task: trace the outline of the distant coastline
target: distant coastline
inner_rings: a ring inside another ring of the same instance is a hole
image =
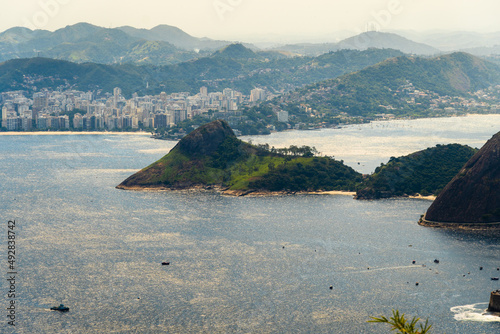
[[[117,132],[109,131],[51,131],[35,131],[31,132],[17,131],[8,131],[4,132],[0,132],[0,136],[12,136],[35,135],[146,135],[151,136],[150,132],[139,131],[135,132],[123,132],[115,131]]]
[[[154,137],[151,132],[145,131],[130,131],[126,132],[118,131],[54,131],[48,130],[46,131],[4,131],[0,132],[0,136],[6,136],[10,135],[14,136],[23,135],[108,135],[112,134],[123,135],[149,135],[153,139],[174,141],[178,141],[178,139],[169,139],[157,137]],[[444,119],[451,118],[482,117],[490,117],[495,116],[500,117],[500,113],[492,113],[488,114],[480,113],[466,113],[468,114],[454,115],[443,115],[423,117],[395,117],[391,119],[380,119],[370,120],[369,122],[361,123],[347,123],[342,125],[342,127],[347,126],[358,126],[362,124],[381,123],[399,121],[409,121],[421,119],[433,119],[440,118]],[[302,131],[312,131],[307,129],[288,129],[281,131],[271,131],[271,133]],[[320,131],[326,129],[332,129],[332,127],[323,127],[321,128],[315,128],[314,131]],[[267,136],[265,135],[246,135],[243,137],[252,136]]]

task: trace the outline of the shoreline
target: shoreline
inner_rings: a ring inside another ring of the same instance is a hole
[[[417,195],[413,196],[408,196],[408,198],[415,199],[421,199],[426,200],[433,201],[435,200],[437,196],[433,195],[424,196],[422,195]]]
[[[224,196],[237,197],[269,197],[278,196],[301,195],[332,195],[351,196],[354,200],[357,192],[349,191],[336,190],[330,191],[299,191],[295,192],[287,191],[270,191],[248,190],[232,190],[228,188],[217,185],[210,186],[198,185],[186,188],[173,188],[161,186],[151,186],[147,187],[139,186],[126,186],[120,184],[114,188],[121,190],[134,191],[159,192],[166,192],[170,191],[175,192],[217,192]],[[412,199],[417,199],[433,201],[437,198],[433,195],[426,196],[416,195],[414,196],[398,196],[387,198],[388,199],[403,199],[407,198]]]
[[[279,191],[274,192],[270,191],[244,190],[231,190],[227,188],[219,186],[195,186],[187,188],[171,188],[162,186],[154,187],[130,186],[125,186],[120,184],[114,188],[121,190],[155,192],[166,192],[170,191],[177,192],[216,192],[224,196],[235,197],[267,197],[293,195],[341,195],[354,197],[355,192],[345,191],[301,191],[297,192]]]
[[[18,136],[41,135],[146,135],[151,136],[151,133],[143,131],[133,132],[122,132],[100,131],[42,131],[35,131],[31,132],[17,131],[9,131],[5,132],[0,132],[0,136]]]
[[[4,132],[0,132],[0,136],[43,135],[79,135],[77,134],[86,135],[150,135],[152,139],[175,141],[179,139],[173,139],[155,138],[152,133],[144,131],[131,132],[109,131],[6,131]],[[457,118],[464,117],[464,118],[473,116],[482,117],[494,116],[495,115],[500,117],[500,113],[491,113],[487,114],[479,113],[465,113],[467,114],[455,115],[442,115],[423,117],[396,117],[392,119],[377,119],[362,123],[346,123],[339,127],[324,127],[312,129],[315,131],[319,131],[325,129],[333,129],[348,126],[354,126],[379,122],[384,122],[408,120],[443,118]],[[293,131],[313,131],[309,130],[287,129],[282,132]],[[248,135],[244,135],[243,137],[250,136]]]
[[[437,228],[447,229],[464,230],[481,230],[500,229],[500,222],[484,223],[463,223],[443,222],[439,222],[429,221],[425,219],[425,215],[421,215],[420,219],[418,221],[418,225],[426,227]]]

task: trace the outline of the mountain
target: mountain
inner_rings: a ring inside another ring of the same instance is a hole
[[[274,48],[274,50],[281,50],[303,55],[316,56],[324,53],[346,49],[351,50],[358,50],[363,51],[371,48],[384,49],[391,49],[398,50],[406,54],[429,55],[435,55],[442,52],[435,48],[425,44],[412,41],[408,39],[392,33],[376,32],[366,32],[361,34],[345,39],[337,43],[328,43],[318,44],[310,43],[290,44]]]
[[[332,190],[352,190],[361,179],[361,175],[342,163],[326,157],[314,157],[314,149],[307,147],[291,147],[285,150],[270,149],[264,146],[254,146],[237,139],[227,122],[217,120],[200,127],[185,137],[165,156],[156,162],[131,176],[116,187],[120,189],[204,189],[219,188],[229,194],[243,195],[253,192],[286,192]]]
[[[114,66],[90,63],[78,64],[66,61],[43,58],[38,57],[36,58],[11,60],[6,62],[0,63],[0,91],[21,90],[34,91],[35,89],[50,88],[54,89],[60,86],[68,89],[73,88],[85,91],[90,90],[97,90],[101,89],[107,92],[111,92],[114,87],[123,87],[124,94],[131,94],[145,88],[147,80],[150,75],[145,68],[134,66]]]
[[[216,53],[211,57],[207,57],[174,65],[167,67],[171,78],[177,78],[192,82],[201,82],[212,90],[220,91],[225,88],[232,88],[247,94],[256,87],[262,87],[276,93],[282,93],[319,81],[331,78],[335,78],[343,74],[358,70],[391,57],[400,56],[401,52],[394,50],[341,51],[337,53],[326,54],[316,58],[302,57],[269,59],[269,54],[265,52],[255,52],[239,44],[230,46]]]
[[[462,168],[456,175],[446,186],[429,208],[420,224],[434,226],[443,226],[461,226],[469,224],[477,224],[496,223],[498,227],[500,220],[500,132],[492,137]]]
[[[430,195],[437,195],[465,164],[478,150],[471,147],[457,144],[450,144],[448,145],[440,145],[397,158],[392,157],[389,162],[378,167],[373,174],[367,177],[358,191],[357,190],[356,199],[375,199],[401,196]]]
[[[500,45],[496,45],[487,47],[481,47],[469,48],[463,49],[463,51],[474,55],[483,57],[494,56],[498,58],[498,55],[500,55]]]
[[[87,62],[92,62],[104,64],[111,64],[131,62],[159,65],[172,64],[200,57],[207,54],[202,52],[180,48],[168,42],[168,33],[172,34],[174,40],[181,40],[182,31],[176,28],[166,29],[159,27],[148,37],[162,36],[161,40],[142,38],[140,33],[130,35],[127,31],[134,31],[133,28],[127,29],[108,29],[85,23],[78,23],[52,32],[41,30],[34,31],[24,28],[12,28],[0,34],[0,61],[19,58],[28,58],[39,55],[52,58],[82,63]],[[226,45],[221,42],[216,45]]]
[[[250,49],[239,43],[231,44],[217,51],[213,55],[213,57],[218,57],[230,59],[253,59],[259,57],[256,53]]]
[[[399,51],[391,50],[341,51],[320,56],[316,58],[305,57],[285,58],[266,52],[254,52],[241,44],[225,47],[213,55],[168,66],[134,65],[107,65],[90,63],[80,64],[45,58],[34,58],[10,60],[0,64],[0,91],[17,90],[26,90],[31,91],[47,88],[55,89],[59,86],[72,87],[84,90],[102,89],[109,92],[115,87],[121,87],[124,94],[129,95],[135,92],[142,94],[157,94],[163,91],[168,93],[186,91],[194,93],[198,92],[201,86],[206,86],[212,91],[221,91],[225,88],[231,88],[247,94],[256,87],[264,87],[271,91],[280,92],[289,91],[299,87],[361,69],[391,57],[403,55]],[[138,42],[133,43],[126,59],[139,59],[143,54],[142,49],[146,48],[150,58],[165,56],[157,44],[166,42]],[[86,51],[80,50],[79,57],[90,57],[89,52],[94,49],[85,48]],[[67,54],[71,58],[77,51]],[[148,83],[149,89],[145,89]]]
[[[361,34],[344,40],[338,43],[337,46],[341,49],[348,49],[365,50],[369,48],[389,48],[399,50],[403,53],[421,55],[435,55],[441,53],[441,51],[428,45],[422,43],[418,43],[392,33],[376,32],[366,32]]]
[[[125,26],[117,28],[132,36],[142,39],[152,41],[160,41],[167,42],[179,48],[191,51],[197,49],[214,51],[232,43],[228,41],[220,41],[207,38],[199,38],[191,36],[177,27],[166,25],[159,25],[151,29],[139,29],[128,26]]]
[[[482,33],[466,31],[432,31],[426,32],[404,31],[393,31],[395,33],[415,41],[426,44],[438,49],[446,52],[459,51],[466,51],[470,49],[477,48],[491,47],[499,44],[500,38],[500,32],[486,33]]]
[[[500,84],[500,67],[492,63],[480,59],[469,54],[459,52],[432,58],[426,58],[405,56],[389,59],[354,73],[348,74],[335,79],[317,83],[291,93],[282,98],[283,107],[298,117],[307,116],[299,106],[307,106],[316,111],[327,115],[372,116],[379,114],[388,113],[398,115],[427,115],[432,106],[438,109],[440,103],[453,97],[473,98],[469,93],[495,85]]]

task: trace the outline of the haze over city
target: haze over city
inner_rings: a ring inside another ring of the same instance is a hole
[[[0,31],[4,31],[12,27],[23,26],[32,29],[56,30],[80,22],[86,22],[105,27],[118,27],[127,25],[139,28],[151,28],[162,23],[175,26],[194,36],[233,40],[255,41],[330,41],[351,36],[369,30],[393,31],[400,30],[429,31],[433,30],[489,32],[500,31],[500,23],[497,19],[497,14],[500,10],[500,2],[493,0],[466,1],[394,0],[366,0],[346,1],[342,0],[330,1],[323,0],[295,1],[275,0],[271,1],[257,0],[148,0],[127,2],[112,0],[28,0],[21,2],[0,2]]]

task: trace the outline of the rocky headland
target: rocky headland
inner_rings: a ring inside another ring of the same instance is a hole
[[[426,226],[470,228],[480,228],[493,227],[500,228],[500,133],[497,133],[464,165],[458,173],[446,186],[429,208],[419,223]]]
[[[216,190],[228,195],[237,196],[251,195],[256,196],[290,194],[310,192],[347,191],[353,192],[362,179],[361,175],[341,162],[329,157],[320,157],[315,155],[315,149],[306,146],[300,147],[292,146],[287,149],[277,149],[262,145],[256,146],[239,140],[225,121],[218,120],[200,127],[185,137],[166,155],[161,159],[124,180],[117,188],[131,190]]]

